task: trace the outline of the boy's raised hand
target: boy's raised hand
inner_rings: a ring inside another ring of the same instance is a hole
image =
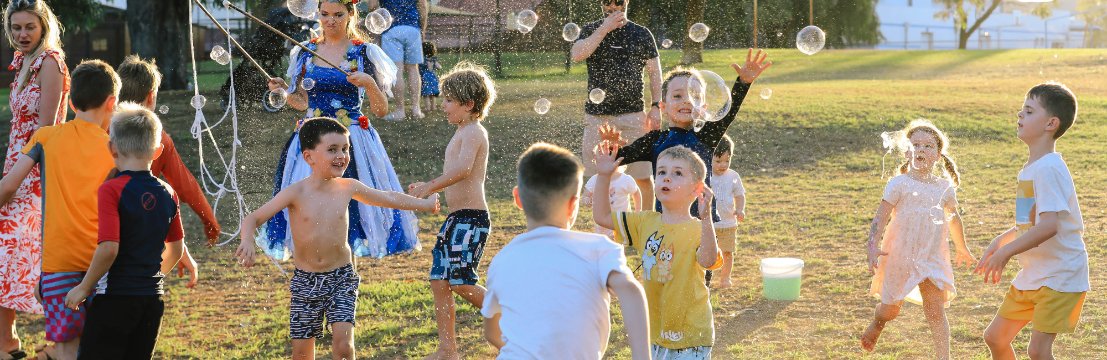
[[[615,127],[609,124],[604,123],[599,127],[600,139],[602,143],[606,141],[615,143],[621,146],[626,145],[626,140],[621,137],[621,132]]]
[[[250,267],[254,264],[255,260],[255,252],[254,245],[253,241],[248,241],[244,237],[243,240],[240,244],[235,253],[235,255],[239,260],[239,264],[245,267]]]
[[[702,189],[697,197],[697,209],[701,219],[711,219],[711,202],[714,196],[712,191],[709,186],[703,183]]]
[[[766,61],[767,55],[763,50],[758,49],[756,56],[753,52],[753,48],[749,48],[746,61],[744,67],[737,64],[731,64],[732,67],[736,72],[743,83],[752,84],[761,74],[761,73],[773,65],[771,61]]]
[[[606,141],[602,141],[595,149],[595,154],[594,158],[596,163],[596,169],[598,174],[611,176],[620,165],[623,159],[624,158],[616,158],[618,152],[619,146],[616,142]]]

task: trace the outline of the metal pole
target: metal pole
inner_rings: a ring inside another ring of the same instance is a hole
[[[503,76],[503,72],[501,56],[503,42],[502,41],[502,15],[501,0],[496,0],[496,10],[495,29],[494,34],[495,38],[494,61],[493,71],[496,77],[498,78]]]
[[[814,25],[813,20],[813,0],[809,0],[809,25]]]
[[[757,43],[758,37],[758,19],[757,12],[758,4],[757,0],[753,0],[753,47],[756,48],[758,47]]]

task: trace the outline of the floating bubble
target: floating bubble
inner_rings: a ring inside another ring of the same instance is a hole
[[[203,107],[206,103],[206,99],[207,98],[202,95],[196,95],[191,98],[191,99],[190,103],[193,108],[199,110],[203,108]]]
[[[673,45],[673,41],[669,39],[664,39],[663,41],[662,39],[661,45],[662,47],[667,49],[671,47]]]
[[[382,7],[366,15],[365,22],[365,26],[371,33],[379,35],[386,31],[392,26],[393,18],[390,12],[386,9]]]
[[[159,113],[163,115],[168,113],[169,109],[170,108],[166,105],[161,105],[158,110]]]
[[[693,121],[693,128],[695,132],[699,132],[706,124],[706,121],[702,119],[698,118],[694,120]]]
[[[526,33],[530,31],[537,25],[538,19],[538,15],[533,11],[528,9],[519,12],[516,17],[516,22],[520,29],[521,33]]]
[[[311,78],[305,77],[301,82],[301,87],[305,90],[312,90],[315,85],[315,81]]]
[[[804,28],[797,34],[796,43],[797,49],[803,53],[809,55],[813,55],[824,49],[826,38],[825,32],[817,26],[811,25]]]
[[[730,110],[731,106],[730,88],[722,77],[716,73],[708,70],[700,70],[701,75],[706,83],[702,84],[698,81],[690,80],[686,82],[686,93],[691,100],[696,118],[706,121],[717,121],[725,117]]]
[[[534,104],[534,111],[540,115],[544,115],[550,110],[551,103],[548,99],[544,98],[539,98]]]
[[[579,37],[581,32],[580,26],[571,22],[564,25],[562,35],[563,39],[570,42],[576,41]]]
[[[590,91],[589,95],[589,99],[592,103],[596,104],[600,104],[605,100],[606,96],[606,92],[602,89],[598,88],[595,88]]]
[[[882,140],[882,147],[886,149],[887,152],[905,150],[906,144],[904,138],[903,131],[895,131],[893,132],[883,132],[880,136]]]
[[[231,60],[231,56],[229,52],[225,50],[221,45],[214,46],[209,54],[210,58],[216,62],[221,65],[227,65]]]
[[[783,37],[783,32],[777,32],[776,35],[779,39],[779,37]]]
[[[308,19],[312,19],[319,7],[319,0],[287,0],[286,5],[290,12],[295,16]]]
[[[688,33],[688,37],[695,42],[702,42],[708,37],[710,30],[708,26],[702,23],[697,23],[692,25]]]
[[[773,90],[769,88],[765,88],[760,91],[760,98],[764,100],[769,100],[773,94]]]
[[[271,91],[267,93],[266,100],[267,105],[273,109],[278,109],[282,108],[286,104],[288,95],[287,91],[283,89],[279,89],[276,91]]]

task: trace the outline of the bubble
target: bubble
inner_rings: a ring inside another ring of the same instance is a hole
[[[936,225],[941,225],[945,224],[946,218],[944,209],[939,206],[934,206],[929,209],[930,215],[932,222]]]
[[[315,85],[315,81],[311,78],[305,77],[301,82],[301,87],[305,90],[312,90]]]
[[[699,43],[704,41],[708,37],[710,30],[708,26],[702,23],[697,23],[692,25],[688,33],[688,37],[695,42]]]
[[[193,108],[199,110],[203,108],[203,107],[206,103],[206,99],[207,98],[202,95],[196,95],[191,98],[191,99],[190,103]]]
[[[544,115],[550,110],[551,103],[548,99],[544,98],[539,98],[534,104],[534,111],[540,115]]]
[[[516,22],[520,29],[519,30],[523,33],[527,33],[531,31],[537,24],[538,20],[538,15],[533,11],[528,9],[519,12],[516,17]]]
[[[605,100],[606,96],[606,92],[602,89],[598,88],[595,88],[590,91],[589,95],[589,99],[592,103],[596,104],[600,104]]]
[[[696,117],[705,121],[717,121],[723,118],[730,111],[731,105],[730,89],[724,79],[716,73],[708,70],[700,70],[701,75],[707,84],[701,84],[697,81],[688,81],[686,91],[692,103]]]
[[[673,41],[669,39],[664,39],[663,41],[662,39],[661,45],[662,47],[667,49],[671,47],[673,45]]]
[[[693,120],[693,128],[695,132],[699,132],[706,124],[706,121],[700,118],[698,118]]]
[[[760,91],[760,98],[764,100],[769,100],[773,94],[773,90],[769,88],[765,88]]]
[[[159,113],[163,115],[168,113],[169,109],[170,108],[166,105],[161,105],[158,110]]]
[[[797,34],[796,43],[797,49],[803,53],[809,55],[813,55],[823,49],[825,45],[826,36],[824,31],[818,27],[813,25],[811,25],[804,28]]]
[[[392,26],[393,18],[390,12],[386,9],[382,7],[366,15],[365,20],[365,26],[372,34],[381,34],[387,30]]]
[[[286,6],[293,15],[303,18],[312,19],[319,6],[319,0],[286,0]]]
[[[230,53],[225,50],[221,45],[214,46],[209,54],[210,58],[216,62],[221,65],[227,65],[231,61],[231,57]]]
[[[267,105],[273,109],[278,109],[282,108],[286,104],[288,95],[287,91],[283,89],[278,89],[277,91],[273,91],[267,92],[266,101]]]
[[[777,32],[776,35],[779,39],[779,37],[783,37],[783,32]]]
[[[580,26],[571,22],[564,25],[562,35],[563,39],[570,42],[576,41],[579,37],[581,32]]]
[[[882,132],[880,136],[882,140],[882,146],[887,152],[891,152],[897,150],[903,150],[905,147],[904,139],[903,135],[903,131],[895,131],[893,132]]]

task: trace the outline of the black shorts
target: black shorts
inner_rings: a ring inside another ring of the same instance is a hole
[[[78,351],[78,359],[148,359],[152,357],[160,328],[160,322],[164,312],[164,303],[159,295],[118,295],[102,294],[96,296],[94,301],[89,305],[87,318]]]

